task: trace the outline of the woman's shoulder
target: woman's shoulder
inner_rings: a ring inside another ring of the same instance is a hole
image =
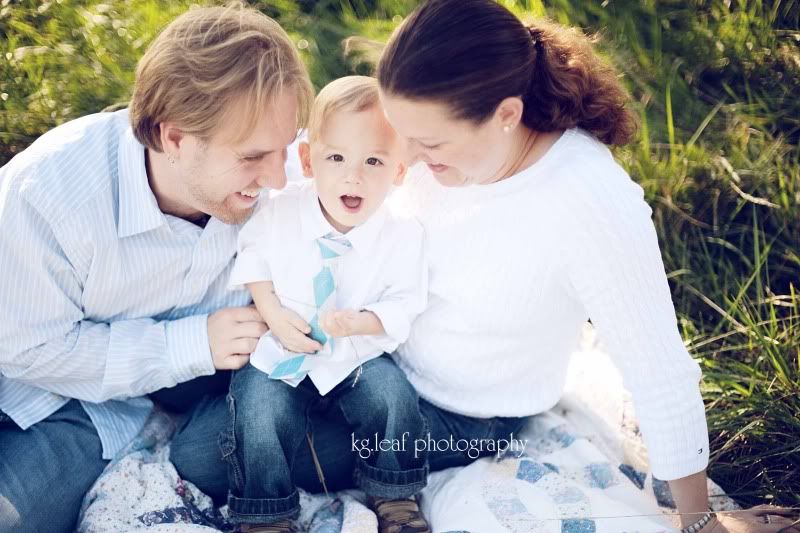
[[[548,180],[554,194],[558,196],[565,212],[577,219],[599,220],[624,222],[631,215],[638,218],[644,213],[648,218],[652,212],[645,200],[643,189],[614,158],[609,148],[585,131],[579,129],[567,130],[571,137],[564,145],[556,163],[551,167],[552,179]]]
[[[590,134],[580,129],[571,129],[564,133],[571,136],[562,146],[556,162],[551,167],[551,172],[557,176],[556,182],[572,191],[578,196],[583,189],[591,194],[616,192],[621,193],[629,193],[637,189],[641,189],[622,166],[614,157],[610,149]]]
[[[408,206],[401,192],[395,191],[386,201],[382,209],[385,213],[384,230],[388,235],[392,235],[392,239],[399,243],[408,239],[415,240],[422,239],[423,229],[414,210]]]
[[[560,140],[551,148],[554,152],[552,159],[551,170],[563,177],[572,177],[572,179],[590,178],[590,176],[601,176],[610,175],[618,178],[622,175],[628,177],[626,173],[614,158],[610,149],[586,131],[578,128],[574,128],[565,131]]]

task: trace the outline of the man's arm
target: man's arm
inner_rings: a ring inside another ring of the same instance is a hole
[[[172,321],[158,321],[146,318],[100,323],[87,320],[82,311],[81,302],[84,279],[75,269],[49,223],[34,207],[13,192],[3,191],[7,195],[0,204],[0,225],[8,230],[0,231],[0,266],[3,303],[0,307],[0,372],[3,376],[69,397],[95,402],[141,395],[200,376],[214,373],[215,365],[210,345],[215,346],[220,365],[230,361],[230,355],[249,349],[249,343],[227,341],[231,324],[247,323],[243,327],[253,334],[265,330],[256,313],[238,312],[234,318],[229,310],[214,320],[203,314]],[[218,324],[210,338],[209,325]]]

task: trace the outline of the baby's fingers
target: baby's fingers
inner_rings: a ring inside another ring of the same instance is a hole
[[[308,323],[302,318],[298,315],[288,310],[285,315],[288,322],[291,326],[305,335],[311,332],[311,329]]]
[[[315,353],[321,349],[322,347],[320,343],[304,335],[296,330],[285,337],[282,341],[283,346],[290,351],[300,353]]]

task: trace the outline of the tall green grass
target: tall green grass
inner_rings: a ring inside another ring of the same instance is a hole
[[[623,72],[642,122],[638,141],[615,154],[643,187],[651,204],[683,337],[704,370],[703,390],[713,446],[710,475],[744,504],[767,502],[800,505],[800,198],[800,5],[797,0],[614,0],[579,2],[568,0],[500,0],[523,16],[542,15],[601,34],[600,49]],[[128,98],[135,62],[152,36],[190,1],[143,0],[119,1],[81,0],[0,2],[0,165],[53,125]],[[341,51],[341,40],[354,34],[381,40],[416,3],[412,0],[265,0],[252,3],[280,21],[295,40],[318,88],[332,78],[367,68],[348,60]]]

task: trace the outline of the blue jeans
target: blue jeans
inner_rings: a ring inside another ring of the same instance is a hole
[[[219,444],[226,442],[225,433],[229,429],[230,413],[224,395],[205,395],[185,417],[180,425],[172,442],[170,458],[181,476],[194,484],[220,504],[225,502],[228,490],[227,463],[223,460]],[[327,405],[323,402],[310,415],[307,428],[313,437],[314,446],[328,490],[333,491],[355,488],[353,476],[358,456],[353,450],[350,425],[341,410],[334,402]],[[476,418],[450,412],[437,407],[424,400],[420,400],[419,407],[432,439],[495,439],[508,438],[511,433],[518,434],[528,419],[512,417]],[[293,484],[312,493],[323,492],[323,486],[319,480],[309,446],[303,444],[296,450],[291,475]],[[476,459],[467,452],[449,450],[428,452],[429,471],[435,471],[451,467],[467,465]],[[224,375],[218,374],[220,380],[229,379]],[[480,455],[492,455],[488,451]]]
[[[88,415],[77,400],[72,400],[55,413],[24,431],[0,411],[0,533],[25,532],[70,532],[74,530],[83,497],[108,462],[103,459],[100,439]]]
[[[360,376],[354,372],[322,398],[309,378],[295,388],[279,380],[270,379],[265,373],[249,365],[234,373],[227,398],[230,414],[229,426],[220,439],[223,456],[229,465],[229,507],[232,521],[263,524],[299,515],[299,495],[291,478],[297,451],[306,447],[310,413],[319,405],[337,404],[351,431],[351,446],[361,452],[355,461],[354,482],[368,495],[387,498],[404,498],[418,493],[426,484],[428,471],[424,451],[416,453],[411,443],[425,436],[425,423],[420,413],[417,394],[402,372],[387,355],[364,362]]]

